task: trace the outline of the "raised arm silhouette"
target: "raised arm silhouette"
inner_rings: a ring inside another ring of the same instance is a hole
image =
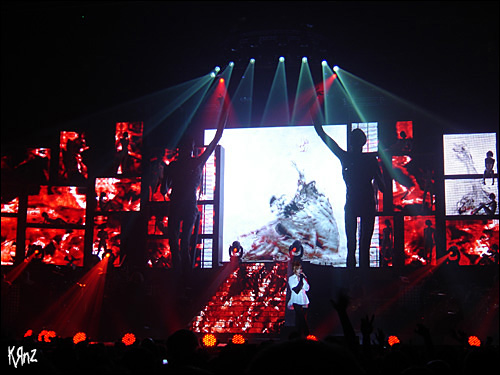
[[[355,255],[357,244],[356,234],[357,230],[357,218],[360,218],[360,240],[359,259],[360,267],[369,267],[369,251],[371,239],[373,234],[376,209],[376,196],[377,188],[384,192],[385,186],[375,153],[363,153],[362,149],[367,139],[365,133],[360,129],[354,129],[350,134],[348,142],[348,150],[343,150],[324,130],[321,124],[313,116],[314,128],[319,136],[341,163],[343,176],[346,186],[345,225],[347,240],[347,267],[356,267],[356,261]]]
[[[215,149],[222,136],[227,120],[227,114],[222,113],[219,122],[216,133],[213,139],[203,152],[202,154],[196,157],[193,156],[194,146],[194,139],[190,137],[185,137],[180,143],[178,149],[178,158],[168,165],[166,172],[166,178],[171,189],[170,196],[170,202],[168,220],[168,231],[169,243],[172,255],[172,263],[173,268],[179,268],[184,273],[189,274],[192,267],[190,248],[193,228],[200,214],[197,207],[197,191],[202,181],[203,168],[208,159]]]

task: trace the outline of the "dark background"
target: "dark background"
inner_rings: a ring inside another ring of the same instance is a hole
[[[286,46],[286,52],[310,57],[310,66],[324,59],[416,105],[445,120],[443,132],[467,132],[496,131],[498,124],[498,56],[499,2],[479,1],[470,2],[316,1],[279,2],[267,1],[230,2],[204,1],[168,1],[42,2],[4,1],[1,6],[2,45],[1,114],[2,150],[28,145],[38,147],[58,139],[57,130],[71,130],[71,122],[200,76],[207,74],[217,65],[224,67],[233,60],[238,68],[246,67],[250,51],[242,51],[241,39],[253,33],[272,34],[274,30],[290,30],[308,35],[310,46]],[[84,126],[100,128],[103,124],[89,122]],[[116,121],[138,120],[125,118]]]

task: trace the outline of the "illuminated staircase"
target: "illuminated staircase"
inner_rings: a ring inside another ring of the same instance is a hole
[[[285,316],[287,281],[287,262],[277,262],[275,263],[242,263],[223,281],[215,294],[200,313],[193,319],[191,329],[198,333],[225,333],[232,334],[236,333],[259,334],[278,334],[282,325],[284,324]]]

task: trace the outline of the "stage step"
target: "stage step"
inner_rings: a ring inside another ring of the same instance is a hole
[[[236,333],[259,334],[278,334],[285,319],[285,312],[287,280],[287,263],[283,262],[275,263],[242,263],[223,281],[208,303],[192,321],[191,328],[195,333]]]

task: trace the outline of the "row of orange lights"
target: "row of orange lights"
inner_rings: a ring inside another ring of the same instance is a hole
[[[57,337],[56,331],[51,330],[41,330],[36,339],[40,342],[44,342],[51,343],[52,339]],[[127,333],[122,337],[121,341],[124,345],[128,346],[134,344],[136,341],[136,336],[132,333]],[[78,343],[87,341],[88,338],[85,332],[77,332],[72,339],[74,344],[78,344]],[[33,336],[33,330],[29,329],[24,335],[25,338]]]
[[[210,333],[207,333],[202,337],[201,342],[203,346],[208,348],[217,346],[218,342],[217,338],[214,334]],[[238,333],[233,335],[230,341],[233,344],[237,345],[241,345],[247,343],[245,338],[242,334],[238,334]],[[318,339],[313,335],[308,335],[306,338],[307,340],[318,341]]]
[[[202,337],[201,342],[203,346],[208,348],[217,346],[218,342],[217,337],[211,333],[207,333]],[[43,330],[39,333],[37,338],[39,342],[50,342],[53,338],[57,337],[55,331],[49,330]],[[125,333],[121,340],[122,343],[127,346],[133,345],[136,341],[136,336],[132,333]],[[240,345],[247,343],[245,337],[241,334],[234,334],[231,339],[231,344]],[[73,337],[73,343],[76,344],[87,340],[87,335],[83,332],[78,332]],[[473,347],[481,347],[481,340],[476,336],[468,336],[468,344]],[[396,336],[392,335],[388,337],[388,344],[392,347],[393,345],[400,344],[400,339]],[[313,335],[308,335],[305,339],[313,341],[318,341],[317,337]],[[31,329],[26,331],[24,337],[29,337],[33,336],[33,332]]]

